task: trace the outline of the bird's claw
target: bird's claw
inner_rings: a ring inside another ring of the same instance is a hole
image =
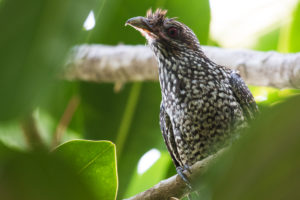
[[[189,189],[192,190],[192,186],[189,180],[188,181],[188,177],[184,174],[184,170],[189,171],[187,172],[191,173],[191,171],[188,165],[184,165],[184,167],[178,166],[180,167],[176,167],[177,174],[179,175],[186,184]]]

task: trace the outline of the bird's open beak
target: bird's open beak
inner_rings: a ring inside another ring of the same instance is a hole
[[[148,22],[148,20],[144,17],[136,17],[128,19],[126,23],[125,22],[125,26],[128,25],[129,25],[141,32],[143,36],[145,36],[147,39],[149,35],[151,38],[155,37],[155,36],[151,27]]]

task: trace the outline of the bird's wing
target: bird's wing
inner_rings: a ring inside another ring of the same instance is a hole
[[[161,103],[160,110],[160,126],[163,137],[168,150],[176,167],[181,166],[180,164],[181,164],[180,158],[175,141],[174,135],[173,132],[172,124],[169,117],[164,108],[163,103]]]
[[[250,120],[254,118],[256,113],[258,113],[258,108],[253,96],[249,89],[243,80],[237,72],[232,72],[231,75],[230,79],[230,83],[232,87],[234,94],[237,100],[240,104],[242,108],[244,114],[248,120]]]

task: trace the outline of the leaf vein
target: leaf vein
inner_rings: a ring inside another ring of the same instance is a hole
[[[79,172],[80,175],[86,168],[87,168],[96,160],[97,160],[99,156],[103,154],[107,151],[109,150],[110,146],[108,146],[108,147],[99,153],[97,153],[99,154],[94,157],[96,158],[94,158],[84,166],[83,167]]]

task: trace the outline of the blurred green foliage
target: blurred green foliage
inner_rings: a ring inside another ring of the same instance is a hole
[[[49,91],[50,87],[53,83],[56,73],[63,63],[69,49],[83,37],[82,26],[84,19],[88,13],[96,4],[97,0],[78,1],[42,0],[32,0],[24,1],[20,0],[10,1],[6,0],[1,3],[0,12],[0,25],[1,29],[0,36],[0,86],[0,92],[1,96],[0,101],[0,120],[6,120],[23,114],[30,111]]]
[[[119,91],[114,92],[114,84],[100,84],[84,82],[67,82],[58,78],[69,50],[73,45],[85,43],[98,43],[114,45],[119,43],[134,44],[145,44],[145,39],[135,30],[123,26],[128,18],[145,15],[147,9],[165,8],[169,10],[168,17],[175,17],[192,28],[200,40],[201,44],[207,44],[209,40],[210,9],[208,0],[192,0],[188,2],[176,0],[151,0],[147,1],[129,0],[81,0],[59,1],[41,0],[16,1],[2,0],[0,6],[0,139],[0,199],[114,199],[118,188],[118,199],[131,196],[174,174],[175,170],[164,144],[159,127],[159,108],[161,97],[159,84],[151,82],[128,83]],[[254,155],[251,148],[271,153],[278,153],[276,143],[294,133],[300,129],[290,129],[297,118],[296,109],[298,105],[295,99],[282,104],[289,97],[298,94],[300,90],[283,90],[261,87],[250,87],[262,112],[273,113],[263,115],[249,134],[255,132],[252,137],[245,138],[236,151],[220,162],[225,171],[213,168],[207,175],[207,184],[203,191],[204,199],[210,199],[211,195],[226,195],[231,199],[237,187],[241,188],[239,195],[251,191],[257,194],[266,186],[266,194],[276,187],[267,187],[264,181],[270,181],[270,176],[274,177],[274,181],[279,185],[280,173],[285,177],[286,173],[275,168],[266,175],[258,177],[260,184],[246,191],[249,182],[239,183],[244,181],[236,177],[229,182],[230,177],[234,177],[232,173],[243,174],[245,170],[249,171],[246,158],[250,155],[254,163],[258,153]],[[50,148],[62,118],[73,98],[79,96],[80,102],[63,135],[63,141],[82,138],[93,140],[109,140],[116,144],[116,150],[112,143],[103,141],[97,142],[78,140],[65,143],[57,148],[54,153],[40,152],[30,152],[22,131],[19,120],[32,112],[43,141]],[[294,52],[300,49],[299,29],[300,3],[295,10],[291,24],[268,32],[260,38],[253,48],[262,51],[275,50],[283,52]],[[152,148],[160,150],[160,158],[145,172],[139,175],[137,165],[141,157]],[[255,170],[252,174],[265,172],[273,164],[280,167],[279,163],[293,163],[294,156],[299,153],[299,149],[284,146],[283,153],[292,157],[278,156],[278,162],[270,163],[266,168]],[[84,30],[83,23],[91,10],[95,13],[96,23],[94,28],[89,31]],[[239,157],[241,164],[232,163],[233,158],[240,150],[246,157]],[[227,185],[228,192],[224,190],[216,183],[220,176],[225,178],[223,184]],[[262,154],[256,164],[258,168],[262,165],[262,160],[267,158]],[[262,146],[264,142],[276,145],[266,149]],[[274,122],[278,127],[271,128]],[[81,172],[88,163],[89,167]],[[269,138],[273,143],[265,142]],[[234,171],[225,166],[233,167]],[[107,148],[106,153],[100,153]],[[270,118],[274,114],[277,118]],[[116,171],[116,159],[118,167]]]

